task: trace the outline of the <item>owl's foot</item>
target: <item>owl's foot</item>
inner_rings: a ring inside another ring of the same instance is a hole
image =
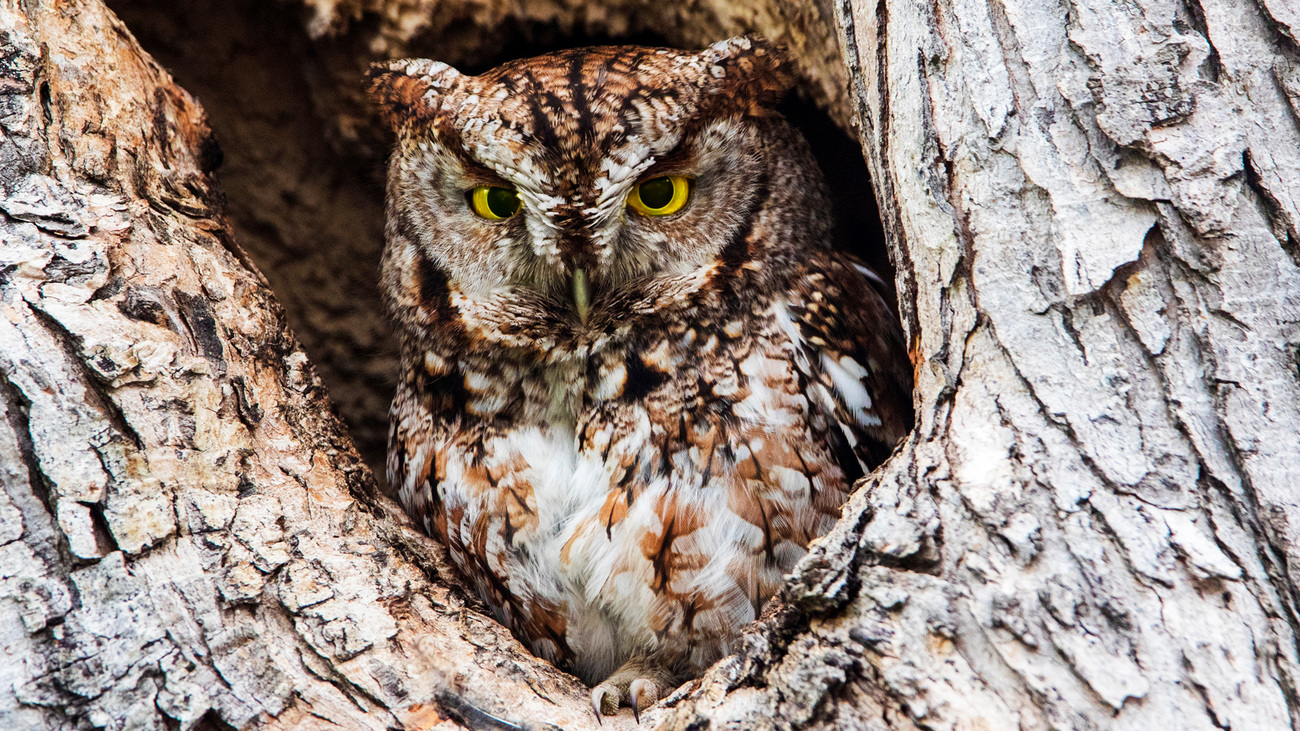
[[[635,720],[639,724],[639,712],[658,700],[661,688],[654,682],[644,678],[638,678],[621,689],[607,680],[592,690],[593,709],[599,723],[601,715],[615,715],[624,698],[632,708]]]
[[[647,666],[645,662],[633,660],[627,663],[607,679],[592,689],[591,693],[593,708],[599,722],[602,715],[615,715],[620,705],[628,705],[632,708],[634,716],[638,724],[640,711],[647,708],[658,700],[664,692],[671,689],[671,677],[662,670]]]

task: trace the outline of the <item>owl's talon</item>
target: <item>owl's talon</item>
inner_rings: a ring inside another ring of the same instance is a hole
[[[620,695],[616,689],[603,684],[592,689],[591,694],[593,708],[599,725],[603,725],[601,715],[615,715],[620,701]]]
[[[630,702],[636,722],[640,723],[639,714],[640,710],[654,704],[659,698],[659,687],[653,682],[644,678],[639,678],[631,683],[629,687]]]

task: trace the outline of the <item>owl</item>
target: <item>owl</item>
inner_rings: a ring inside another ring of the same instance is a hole
[[[773,107],[793,82],[783,51],[754,36],[724,40],[700,52],[626,46],[568,50],[511,62],[476,77],[431,60],[399,60],[372,69],[371,90],[398,139],[389,165],[382,288],[402,339],[400,383],[390,412],[388,475],[405,510],[427,533],[444,543],[456,565],[502,623],[534,652],[590,684],[597,717],[629,704],[635,713],[734,649],[742,626],[755,619],[813,540],[831,528],[854,481],[882,461],[911,426],[911,372],[895,316],[873,287],[874,273],[830,245],[831,219],[826,186],[806,141]]]

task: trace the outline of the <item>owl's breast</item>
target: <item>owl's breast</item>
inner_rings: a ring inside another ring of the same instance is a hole
[[[612,569],[599,559],[627,549],[610,543],[602,548],[582,539],[608,500],[618,468],[602,452],[583,449],[572,421],[556,421],[516,426],[487,434],[451,431],[435,459],[438,466],[436,509],[425,528],[444,540],[462,571],[476,584],[501,621],[514,629],[535,653],[590,677],[613,670],[621,625],[606,614],[601,589]],[[594,674],[583,671],[588,668],[600,668]]]
[[[484,375],[471,384],[507,409],[486,420],[459,414],[437,423],[426,528],[441,538],[496,611],[541,656],[563,663],[589,681],[600,680],[630,656],[653,651],[671,652],[682,664],[701,668],[726,652],[737,628],[754,619],[813,538],[829,528],[845,495],[846,481],[826,443],[827,421],[803,392],[788,328],[775,309],[758,322],[729,321],[649,332],[628,348],[606,348],[577,359],[558,358],[531,368],[505,369],[515,377],[488,390]]]

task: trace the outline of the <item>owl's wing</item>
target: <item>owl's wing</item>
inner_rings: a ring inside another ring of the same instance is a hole
[[[817,253],[792,280],[787,304],[796,351],[794,359],[802,390],[810,398],[810,405],[827,419],[826,434],[840,466],[850,484],[886,459],[913,424],[911,366],[902,355],[907,353],[895,314],[872,284],[880,281],[873,272],[847,255],[824,250]]]
[[[514,563],[516,533],[536,529],[537,518],[532,485],[528,483],[527,464],[507,441],[496,440],[491,426],[465,428],[459,423],[465,401],[459,378],[431,377],[422,369],[400,384],[390,415],[388,477],[407,513],[446,547],[454,565],[477,591],[499,620],[528,641],[533,652],[556,664],[570,662],[573,654],[566,640],[566,620],[562,609]]]

